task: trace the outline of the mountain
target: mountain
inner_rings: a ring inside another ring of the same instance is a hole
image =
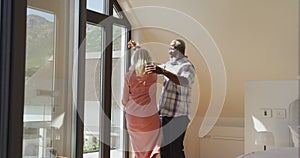
[[[50,21],[49,21],[43,17],[37,15],[29,14],[31,15],[27,15],[27,22],[26,49],[26,77],[30,77],[31,76],[43,65],[54,55],[54,39],[55,23]]]
[[[26,78],[31,77],[39,68],[47,63],[49,59],[55,56],[55,41],[56,33],[55,22],[50,21],[43,17],[38,15],[33,14],[29,14],[27,16],[27,20],[26,51]],[[102,44],[102,35],[104,32],[102,28],[98,26],[87,24],[86,33],[86,52],[96,52],[103,51]],[[121,39],[122,31],[121,27],[113,26],[113,36],[114,40],[113,45],[113,50],[121,50]]]

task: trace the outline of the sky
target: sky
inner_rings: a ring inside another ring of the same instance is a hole
[[[45,12],[44,11],[40,11],[35,9],[27,8],[27,15],[34,14],[34,15],[38,15],[45,18],[50,21],[53,22],[54,22],[55,17],[54,14]]]
[[[88,9],[98,12],[102,13],[104,12],[103,9],[103,0],[87,0],[87,9]]]

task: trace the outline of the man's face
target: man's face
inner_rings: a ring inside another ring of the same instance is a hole
[[[169,53],[171,57],[171,58],[176,57],[178,57],[178,53],[180,53],[176,48],[176,41],[175,40],[171,42],[170,45],[169,49]]]

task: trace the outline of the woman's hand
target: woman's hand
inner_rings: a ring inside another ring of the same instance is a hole
[[[131,40],[128,42],[128,47],[129,49],[132,48],[135,50],[136,48],[140,48],[136,43],[135,41]]]

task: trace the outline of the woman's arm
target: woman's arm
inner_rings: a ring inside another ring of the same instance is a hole
[[[128,102],[129,98],[129,88],[128,83],[126,78],[125,76],[125,80],[123,89],[123,93],[122,102],[123,106],[126,106]]]

